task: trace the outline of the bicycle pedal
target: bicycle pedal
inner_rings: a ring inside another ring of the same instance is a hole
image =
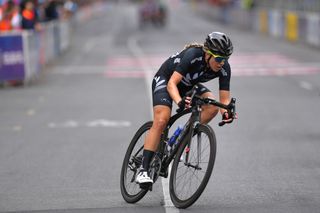
[[[152,183],[140,183],[139,185],[141,189],[146,190],[148,190],[152,191]],[[151,190],[150,189],[151,187]]]

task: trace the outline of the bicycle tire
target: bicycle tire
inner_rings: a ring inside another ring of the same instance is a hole
[[[192,173],[192,169],[195,169],[190,177],[195,175],[196,170],[200,170],[200,168],[197,169],[190,166],[186,166],[182,159],[186,156],[186,152],[188,152],[192,159],[192,153],[196,148],[193,146],[195,142],[193,140],[194,137],[184,139],[180,146],[173,162],[170,178],[169,185],[170,196],[173,203],[176,207],[182,209],[187,208],[193,204],[200,197],[206,186],[210,178],[213,169],[216,153],[216,138],[214,132],[210,126],[206,125],[199,124],[197,128],[197,134],[201,133],[201,137],[207,136],[209,142],[208,144],[208,148],[203,150],[205,151],[210,148],[208,159],[208,164],[202,180],[199,185],[194,191],[191,195],[181,199],[183,193],[178,192],[179,184],[176,180],[180,178],[185,180],[182,185],[181,190],[187,190],[191,188],[193,184],[186,181],[188,175],[189,169]],[[178,175],[178,169],[185,170],[187,172],[183,172],[180,176],[180,170]],[[191,146],[189,147],[189,151],[185,151],[188,145],[190,141]],[[200,142],[204,144],[203,140]],[[202,147],[200,152],[202,154]]]
[[[137,144],[141,138],[141,136],[145,133],[151,128],[152,124],[152,122],[150,121],[141,126],[132,139],[128,148],[125,155],[122,166],[121,170],[120,183],[121,193],[125,201],[129,203],[135,203],[142,199],[146,194],[149,191],[145,189],[140,189],[139,185],[133,180],[135,177],[135,172],[131,178],[131,180],[129,184],[132,184],[132,187],[136,188],[136,192],[132,193],[129,192],[127,182],[127,175],[128,169],[130,170],[129,166],[129,162],[131,159],[134,148],[138,146],[138,150],[140,150],[141,146],[141,144]],[[143,142],[145,141],[142,141],[142,151],[143,149]]]

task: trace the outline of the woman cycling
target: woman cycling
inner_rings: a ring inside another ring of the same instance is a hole
[[[159,145],[161,134],[166,127],[171,115],[172,105],[172,100],[181,108],[189,108],[191,103],[190,97],[181,98],[196,84],[199,86],[197,94],[203,97],[209,97],[214,98],[212,92],[203,85],[199,83],[208,81],[215,78],[219,78],[219,98],[221,103],[229,104],[230,100],[230,83],[231,71],[228,59],[233,51],[233,46],[231,40],[226,34],[219,32],[212,32],[207,37],[203,45],[197,44],[186,45],[185,49],[167,59],[162,65],[154,77],[152,85],[153,103],[153,109],[154,117],[153,124],[148,134],[144,143],[144,147],[142,165],[139,172],[136,177],[136,181],[140,186],[152,184],[153,182],[148,173],[150,163]],[[201,123],[207,123],[217,115],[219,108],[211,105],[202,106]],[[222,116],[223,121],[229,124],[232,120],[225,109],[220,109]]]

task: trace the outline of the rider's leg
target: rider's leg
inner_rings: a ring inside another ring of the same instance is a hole
[[[216,116],[219,111],[219,108],[215,106],[211,105],[204,105],[202,106],[201,117],[201,123],[205,123],[204,124],[208,123]],[[214,95],[210,92],[206,92],[200,96],[204,98],[205,98],[209,97],[214,99]]]
[[[154,115],[154,119],[153,124],[146,137],[144,145],[143,158],[143,169],[148,170],[149,168],[150,161],[152,160],[154,154],[158,148],[160,140],[161,135],[167,124],[170,118],[171,114],[171,108],[167,106],[161,105],[155,105],[153,109]]]
[[[154,119],[153,124],[147,135],[145,140],[143,154],[142,163],[142,167],[136,177],[136,182],[139,183],[141,188],[148,188],[149,184],[153,184],[153,180],[151,178],[148,173],[150,163],[159,145],[161,135],[167,124],[170,118],[171,112],[171,108],[167,106],[160,105],[156,105],[153,109],[154,113]]]

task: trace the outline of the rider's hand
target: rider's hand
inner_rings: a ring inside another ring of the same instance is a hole
[[[184,110],[186,108],[190,108],[191,106],[191,97],[186,97],[182,99],[178,104],[178,106],[180,110]]]
[[[188,108],[186,109],[191,108],[191,100],[192,102],[191,97],[188,97],[188,96],[184,98],[185,102],[185,108]]]
[[[234,119],[237,119],[238,118],[236,113],[234,117],[232,115],[228,115],[230,114],[226,111],[222,114],[222,121],[225,123],[232,123]]]

